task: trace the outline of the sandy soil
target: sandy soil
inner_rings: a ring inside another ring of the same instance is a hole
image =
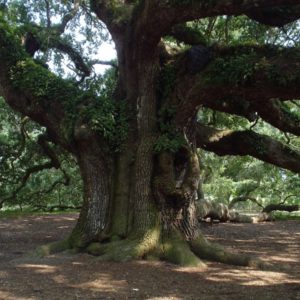
[[[300,221],[275,222],[260,224],[224,224],[210,226],[203,223],[203,230],[208,238],[224,245],[233,251],[254,254],[267,261],[273,262],[277,267],[276,271],[261,271],[248,268],[227,266],[222,264],[207,262],[207,269],[189,268],[183,268],[162,262],[141,262],[111,263],[101,262],[95,258],[85,254],[75,255],[60,254],[38,259],[24,258],[24,254],[40,245],[61,239],[69,233],[77,219],[77,214],[65,214],[27,217],[16,219],[0,219],[0,299],[10,300],[33,299],[57,299],[61,300],[78,299],[185,299],[216,300],[220,299],[291,300],[300,300]]]

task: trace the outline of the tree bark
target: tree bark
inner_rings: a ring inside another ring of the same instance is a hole
[[[103,150],[103,146],[98,143],[99,138],[91,133],[83,126],[79,128],[75,131],[76,144],[76,155],[83,182],[84,195],[83,202],[78,221],[69,239],[72,247],[77,248],[84,248],[91,242],[101,240],[109,226],[110,203],[111,195],[111,181],[112,169],[110,158]]]

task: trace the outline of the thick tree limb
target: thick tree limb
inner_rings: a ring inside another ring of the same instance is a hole
[[[195,114],[198,107],[202,105],[214,109],[243,116],[252,121],[256,118],[256,112],[265,120],[279,129],[299,135],[299,120],[287,112],[284,106],[278,101],[291,100],[300,98],[300,65],[299,60],[300,52],[299,48],[282,48],[266,46],[255,47],[241,46],[242,47],[215,48],[210,50],[212,58],[204,69],[199,68],[198,72],[194,73],[189,72],[188,65],[189,58],[188,53],[178,58],[174,66],[177,76],[176,83],[170,98],[180,99],[176,123],[184,125],[191,116]]]
[[[268,213],[269,213],[276,210],[280,211],[284,211],[291,212],[300,210],[300,205],[292,205],[274,204],[269,204],[271,205],[267,205],[263,210],[263,212]]]
[[[91,0],[90,2],[92,10],[97,16],[107,27],[115,42],[115,43],[119,44],[123,38],[124,32],[125,34],[125,29],[131,19],[134,8],[136,5],[136,3],[132,3],[135,1],[126,1],[126,2],[118,0],[114,1],[106,0]]]
[[[93,60],[89,62],[91,63],[89,64],[94,65],[98,64],[110,66],[114,68],[118,68],[117,62],[116,64],[114,61],[97,60],[96,60]]]
[[[294,113],[289,112],[289,108],[285,104],[280,101],[276,99],[271,99],[267,101],[262,104],[259,100],[250,102],[245,100],[239,99],[241,100],[232,99],[220,101],[210,101],[207,99],[202,102],[202,106],[215,110],[231,114],[235,114],[246,118],[252,122],[259,117],[273,126],[284,132],[291,133],[295,135],[300,136],[300,118]]]
[[[236,203],[248,201],[246,200],[249,200],[254,203],[263,208],[263,205],[260,203],[259,202],[256,198],[249,196],[238,196],[240,197],[236,197],[231,200],[228,206],[229,209],[232,209]]]
[[[294,114],[290,112],[288,107],[283,103],[277,100],[272,100],[272,99],[264,102],[262,106],[259,101],[253,101],[251,104],[251,108],[256,111],[261,118],[270,124],[284,132],[288,132],[298,136],[300,136],[300,119],[298,115],[294,113]]]
[[[169,12],[174,14],[174,18],[178,23],[178,20],[186,21],[218,15],[238,15],[245,14],[254,19],[262,23],[272,26],[282,26],[299,18],[300,16],[299,1],[283,1],[277,0],[273,1],[263,0],[257,1],[253,0],[241,1],[238,2],[234,1],[224,1],[220,0],[211,2],[205,1],[195,1],[185,2],[181,5],[179,1],[170,1],[172,4],[167,7],[164,3],[160,6],[164,6]],[[176,16],[174,10],[178,10],[179,12]]]
[[[263,24],[272,26],[281,27],[284,25],[299,19],[300,15],[300,5],[297,5],[293,7],[291,7],[284,5],[282,5],[277,7],[257,10],[255,9],[251,9],[247,12],[246,13],[247,16]]]
[[[80,4],[81,0],[73,0],[74,6],[72,10],[70,12],[63,16],[62,22],[58,25],[55,26],[56,29],[59,34],[65,33],[64,32],[68,24],[76,15],[79,10],[80,6]]]
[[[205,37],[198,31],[200,30],[195,30],[189,27],[184,24],[178,24],[171,29],[170,35],[180,42],[184,42],[186,44],[193,45],[197,45],[201,44],[205,45],[206,43]]]
[[[48,47],[48,49],[53,48],[54,48],[68,55],[71,60],[74,64],[76,68],[79,72],[83,74],[84,78],[90,76],[91,72],[90,66],[86,63],[81,54],[77,51],[69,44],[61,39],[53,38],[55,39],[48,39],[47,49]]]
[[[8,104],[15,110],[20,112],[48,129],[49,135],[53,141],[72,153],[72,135],[66,134],[65,129],[67,125],[72,133],[75,125],[70,118],[76,116],[76,111],[78,103],[92,104],[97,99],[88,91],[83,91],[68,81],[60,78],[32,60],[25,52],[14,35],[5,28],[0,21],[0,93]]]
[[[252,131],[242,131],[220,130],[198,124],[197,127],[196,137],[197,141],[197,146],[206,150],[214,152],[219,155],[239,155],[243,156],[248,155],[252,156],[261,160],[297,173],[300,173],[300,153],[293,150],[287,146],[267,136],[256,133]]]
[[[149,45],[155,45],[159,42],[160,38],[169,32],[174,25],[198,19],[223,15],[234,16],[246,14],[259,21],[272,26],[280,26],[300,18],[299,0],[291,0],[287,1],[281,0],[258,0],[236,1],[232,0],[228,1],[208,1],[204,0],[198,1],[171,1],[148,0],[142,1],[139,8],[140,14],[140,18],[135,21],[140,24],[138,36],[146,36],[145,42]],[[281,8],[288,5],[292,10],[288,18],[285,10],[276,11],[276,23],[274,23],[274,8]],[[271,8],[272,14],[261,15],[261,11],[269,12]],[[101,3],[105,1],[97,1]]]

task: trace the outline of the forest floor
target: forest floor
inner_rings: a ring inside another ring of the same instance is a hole
[[[59,300],[78,299],[187,299],[214,300],[223,299],[288,300],[300,300],[300,221],[281,221],[257,224],[221,224],[210,226],[203,223],[203,231],[210,240],[218,242],[234,252],[242,252],[252,254],[275,264],[277,271],[262,271],[249,268],[229,266],[217,263],[207,262],[207,269],[191,268],[184,268],[161,262],[149,262],[143,261],[137,262],[115,263],[102,262],[93,257],[86,254],[60,254],[37,259],[25,258],[24,254],[40,245],[61,239],[67,235],[74,225],[78,214],[31,216],[17,218],[0,218],[0,299],[6,300],[37,299],[55,299]]]

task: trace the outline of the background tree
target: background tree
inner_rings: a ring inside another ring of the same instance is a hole
[[[236,157],[229,156],[219,157],[211,153],[201,150],[200,154],[203,183],[202,188],[205,195],[213,201],[229,205],[229,208],[237,208],[242,210],[257,211],[261,211],[267,206],[272,204],[274,209],[291,211],[298,210],[299,198],[299,175],[289,171],[258,160],[250,156]],[[295,136],[288,136],[259,119],[252,123],[248,122],[241,118],[233,116],[229,117],[223,113],[214,112],[209,110],[201,113],[202,122],[210,125],[212,121],[220,128],[233,128],[237,130],[244,127],[249,127],[256,132],[270,135],[284,143],[288,143],[291,148],[296,149],[298,148],[299,139]],[[275,204],[286,204],[280,207]],[[291,109],[295,109],[292,104]]]
[[[77,208],[80,204],[82,191],[77,169],[76,164],[72,158],[53,145],[44,140],[44,129],[32,122],[27,118],[22,118],[17,114],[12,112],[2,98],[0,100],[0,157],[1,163],[0,176],[0,205],[13,208],[17,206],[22,209],[24,207],[30,207],[36,209],[48,210],[70,208]]]
[[[266,0],[252,1],[152,1],[55,1],[8,1],[2,6],[0,28],[0,78],[1,94],[10,106],[46,128],[45,139],[69,152],[76,158],[83,181],[84,199],[78,222],[71,235],[65,242],[53,245],[43,250],[52,251],[71,247],[100,255],[105,259],[121,260],[146,257],[150,254],[180,264],[201,264],[200,257],[242,265],[262,265],[259,261],[245,256],[233,255],[218,246],[210,244],[202,235],[198,225],[195,204],[200,174],[197,146],[218,154],[249,155],[295,172],[300,172],[299,152],[269,136],[249,130],[216,129],[196,120],[200,106],[254,120],[258,116],[282,131],[299,136],[299,117],[285,102],[299,97],[299,49],[288,45],[246,44],[239,37],[236,44],[229,43],[229,17],[244,15],[270,26],[282,26],[300,17],[299,1]],[[98,47],[103,25],[107,26],[116,47],[118,67],[117,80],[113,94],[107,87],[97,86],[97,77],[93,78],[92,66],[95,62],[116,65],[112,62],[95,61],[92,52],[83,50],[74,37],[77,28],[94,47]],[[209,45],[203,30],[192,27],[186,22],[227,15],[225,19],[225,43]],[[56,75],[45,66],[47,55],[58,57],[57,52],[67,56],[75,72],[62,78],[63,69],[58,69]],[[174,46],[171,38],[178,41]]]

